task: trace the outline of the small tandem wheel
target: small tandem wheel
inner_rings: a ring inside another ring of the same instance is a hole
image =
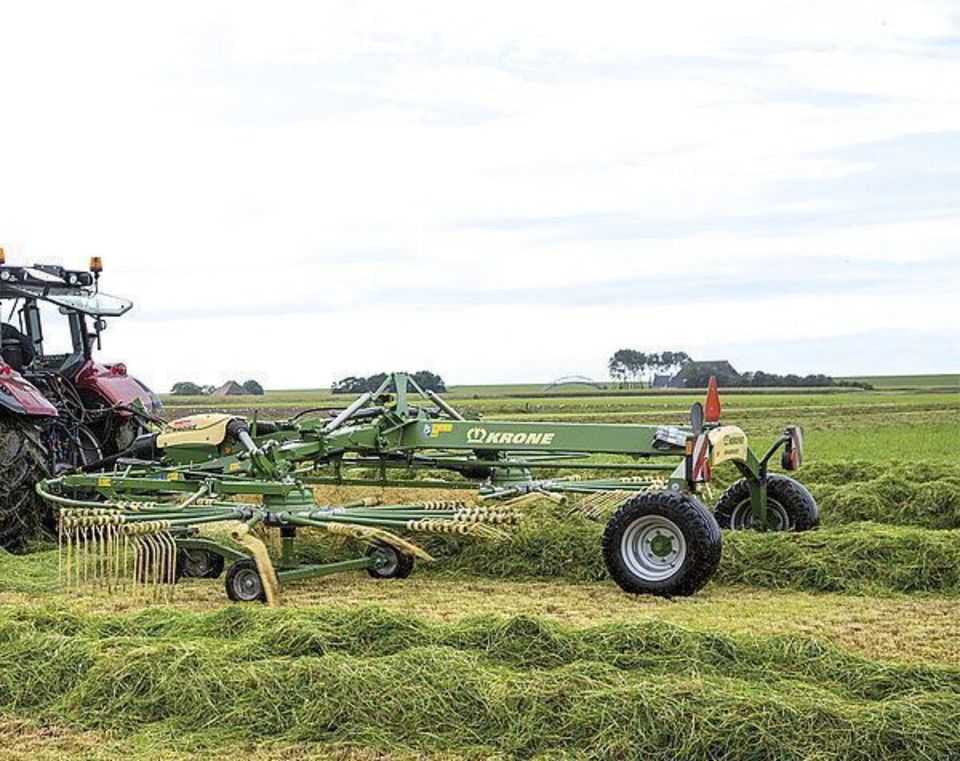
[[[237,602],[266,602],[266,592],[255,562],[252,558],[244,558],[233,563],[227,571],[225,579],[226,592],[230,600]]]
[[[778,531],[806,531],[818,527],[820,519],[818,506],[809,491],[795,479],[777,474],[767,475],[767,530]],[[754,519],[747,479],[739,479],[725,491],[716,505],[715,517],[721,527],[737,530],[752,528]]]
[[[235,602],[266,602],[265,588],[254,559],[245,558],[236,561],[228,569],[225,578],[225,588],[228,598]],[[365,555],[373,561],[367,569],[370,576],[379,579],[406,578],[413,572],[415,561],[414,557],[382,542],[374,542],[368,549]]]
[[[415,560],[413,556],[402,552],[394,547],[382,542],[377,542],[370,545],[365,555],[373,560],[373,564],[366,570],[370,576],[377,579],[387,579],[396,578],[403,579],[409,577],[414,568]]]

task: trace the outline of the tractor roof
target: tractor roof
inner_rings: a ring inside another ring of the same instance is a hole
[[[0,299],[11,299],[24,298],[48,301],[62,307],[95,316],[120,316],[132,308],[131,301],[99,292],[94,286],[95,280],[92,272],[68,270],[58,265],[35,265],[31,267],[0,266]]]

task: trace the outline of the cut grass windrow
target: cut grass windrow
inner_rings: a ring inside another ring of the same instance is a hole
[[[807,466],[796,476],[813,495],[820,508],[822,524],[827,526],[864,521],[939,529],[960,528],[960,464],[932,461],[896,462],[853,461],[816,462]],[[714,500],[738,477],[733,468],[723,467],[718,470],[711,492]]]
[[[868,523],[855,523],[800,533],[724,532],[723,556],[716,579],[721,582],[770,588],[869,594],[932,592],[960,594],[960,531],[942,531]],[[600,526],[581,519],[558,520],[540,512],[536,521],[529,521],[503,541],[480,544],[462,542],[436,567],[439,572],[454,572],[506,578],[562,579],[572,581],[599,581],[607,577],[600,555]],[[430,548],[439,555],[443,548]]]
[[[960,669],[878,663],[804,637],[735,637],[692,631],[659,622],[623,623],[576,629],[533,617],[480,618],[449,625],[376,609],[277,611],[233,606],[207,615],[160,608],[135,614],[80,614],[51,609],[5,610],[0,627],[0,708],[33,718],[122,734],[156,721],[192,732],[215,727],[229,737],[362,744],[387,750],[535,755],[564,753],[576,757],[735,758],[944,758],[960,741]]]
[[[854,523],[801,533],[724,532],[723,556],[716,578],[718,582],[776,589],[857,594],[926,593],[960,594],[960,530],[937,530],[870,523]],[[439,562],[420,566],[418,572],[448,576],[579,582],[608,581],[600,550],[601,525],[583,518],[558,516],[552,506],[533,506],[527,520],[502,540],[480,541],[447,537],[434,537],[423,544]],[[0,592],[52,591],[56,584],[56,552],[23,558],[0,553]],[[308,539],[301,546],[305,559],[326,561],[356,556],[358,547]]]
[[[894,463],[877,463],[855,461],[815,464],[804,471],[802,479],[819,503],[824,524],[829,525],[860,521],[870,521],[899,525],[910,525],[938,529],[960,528],[960,464],[932,462]]]

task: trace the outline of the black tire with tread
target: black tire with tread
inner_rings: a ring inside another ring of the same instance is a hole
[[[676,492],[644,492],[631,498],[618,508],[608,521],[602,539],[603,558],[608,571],[619,587],[630,594],[649,594],[659,596],[689,596],[702,588],[714,575],[719,565],[722,551],[722,536],[715,519],[708,509],[692,496]],[[687,546],[686,556],[675,574],[668,579],[654,581],[643,579],[628,568],[621,555],[621,541],[625,532],[639,517],[655,514],[668,519],[681,531]]]
[[[777,474],[769,474],[767,478],[767,496],[781,505],[786,513],[790,523],[789,531],[806,531],[816,528],[820,521],[819,509],[812,495],[801,483],[792,478]],[[716,506],[714,513],[718,524],[725,529],[731,528],[731,521],[739,505],[749,498],[749,487],[746,479],[741,478],[729,487],[722,495]],[[749,528],[748,524],[735,528]]]
[[[403,579],[410,576],[415,566],[415,558],[411,555],[404,553],[385,543],[378,542],[371,545],[366,552],[368,557],[374,557],[378,555],[387,555],[392,561],[386,568],[373,566],[367,569],[369,576],[378,579]]]
[[[11,552],[21,552],[25,550],[29,542],[52,537],[56,529],[56,512],[35,493],[35,484],[50,475],[45,453],[39,439],[39,431],[27,420],[22,420],[10,415],[0,414],[0,547]]]
[[[264,586],[257,569],[256,562],[251,558],[244,558],[233,563],[227,571],[225,578],[225,587],[228,598],[235,602],[257,602],[266,603],[266,595]],[[238,576],[247,575],[252,569],[259,583],[259,592],[254,596],[248,596],[241,593],[238,584]]]
[[[209,550],[179,548],[177,556],[178,569],[184,578],[197,578],[212,579],[219,578],[224,569],[225,561],[223,556]]]

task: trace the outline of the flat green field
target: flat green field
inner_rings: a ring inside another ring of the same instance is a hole
[[[788,424],[799,423],[804,427],[811,459],[948,459],[955,458],[960,416],[960,386],[953,390],[882,390],[828,389],[803,392],[791,391],[723,393],[724,420],[741,426],[751,437],[772,436]],[[643,423],[682,423],[688,419],[690,405],[703,396],[700,391],[599,394],[509,396],[473,392],[482,387],[471,387],[470,394],[455,387],[448,396],[464,413],[479,414],[492,419],[521,419],[576,422]],[[165,397],[165,416],[171,418],[213,409],[224,409],[247,415],[257,411],[262,418],[284,418],[308,407],[343,407],[351,398],[332,395],[324,390],[270,392],[261,397]]]
[[[939,375],[900,375],[878,376],[863,376],[846,378],[846,380],[867,382],[877,388],[929,388],[933,387],[954,388],[960,386],[960,374],[941,374]]]
[[[357,758],[948,759],[960,748],[960,390],[939,376],[912,387],[901,376],[872,390],[724,394],[724,421],[742,426],[757,447],[791,422],[805,426],[807,461],[799,476],[821,504],[822,526],[805,534],[726,533],[720,572],[700,594],[671,600],[627,596],[606,578],[599,552],[601,525],[546,502],[532,504],[524,524],[505,540],[437,545],[438,563],[403,581],[378,581],[356,574],[290,585],[278,610],[227,603],[220,580],[189,580],[162,599],[103,589],[69,594],[58,586],[56,549],[21,557],[0,554],[0,758]],[[695,396],[684,393],[541,393],[542,385],[455,388],[449,397],[470,414],[531,420],[682,423]],[[255,399],[170,398],[167,417],[220,407],[282,418],[307,407],[344,405],[325,391],[285,391]],[[720,471],[713,500],[731,475]]]

